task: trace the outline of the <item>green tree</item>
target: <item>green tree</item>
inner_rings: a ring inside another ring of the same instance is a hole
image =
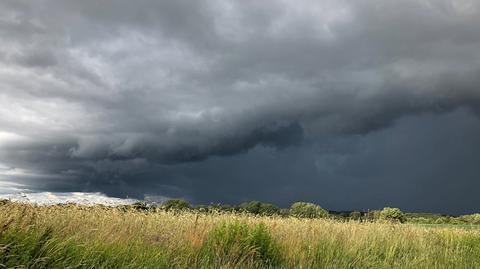
[[[380,218],[384,220],[395,221],[401,222],[402,223],[406,221],[406,217],[404,213],[398,208],[385,207],[381,212],[380,210]]]
[[[242,211],[254,214],[269,215],[273,215],[278,213],[279,212],[279,208],[272,204],[259,202],[260,201],[252,201],[248,202],[245,202],[239,205],[239,209]]]
[[[170,199],[172,200],[168,200],[162,204],[162,208],[163,208],[168,211],[169,210],[183,210],[190,209],[191,207],[189,203],[186,200],[182,199]]]
[[[290,211],[291,215],[298,217],[311,218],[318,218],[327,217],[328,215],[328,211],[315,204],[306,202],[297,202],[291,205]]]

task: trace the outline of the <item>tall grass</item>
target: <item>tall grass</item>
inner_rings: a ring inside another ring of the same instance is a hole
[[[222,223],[214,227],[209,233],[207,238],[204,242],[200,251],[201,257],[203,267],[235,267],[247,265],[255,268],[279,266],[281,259],[281,254],[280,247],[270,234],[267,227],[262,223],[254,225],[252,228],[245,223],[236,221],[229,223]]]
[[[306,219],[271,217],[256,217],[251,215],[214,213],[202,214],[187,212],[168,212],[162,211],[146,212],[103,207],[88,207],[71,205],[59,206],[42,206],[8,203],[0,207],[0,267],[7,268],[16,266],[26,268],[480,268],[480,231],[476,229],[465,229],[453,227],[439,227],[435,228],[413,225],[373,222],[342,222],[326,219]]]

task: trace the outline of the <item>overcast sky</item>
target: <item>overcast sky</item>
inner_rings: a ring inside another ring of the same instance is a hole
[[[0,4],[0,193],[24,191],[98,192],[117,197],[183,197],[194,203],[226,202],[235,203],[255,199],[286,206],[297,200],[313,201],[329,209],[373,209],[392,205],[408,211],[430,211],[459,214],[480,210],[480,0],[393,0],[231,1],[227,0],[189,1],[119,0],[115,1],[77,0],[2,0]]]

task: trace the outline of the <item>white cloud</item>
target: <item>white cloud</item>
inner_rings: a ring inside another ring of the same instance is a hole
[[[109,197],[104,194],[96,192],[97,193],[71,192],[39,192],[37,193],[26,193],[6,194],[0,195],[0,199],[6,199],[17,202],[27,203],[31,203],[43,205],[61,204],[72,203],[83,205],[96,205],[98,204],[112,206],[125,205],[132,204],[139,201],[135,199],[123,199],[119,198]]]

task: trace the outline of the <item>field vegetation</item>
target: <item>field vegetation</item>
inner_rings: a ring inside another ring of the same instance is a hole
[[[0,206],[0,267],[5,268],[480,268],[480,231],[477,227],[478,215],[458,217],[448,217],[448,222],[441,226],[428,224],[428,216],[402,213],[400,209],[388,208],[373,212],[351,212],[347,214],[332,214],[318,206],[308,203],[298,203],[289,209],[279,209],[272,205],[253,201],[236,207],[217,205],[194,207],[182,200],[172,200],[161,206],[153,206],[142,203],[118,207],[66,205],[41,206],[3,201]],[[445,217],[436,215],[436,221]]]

